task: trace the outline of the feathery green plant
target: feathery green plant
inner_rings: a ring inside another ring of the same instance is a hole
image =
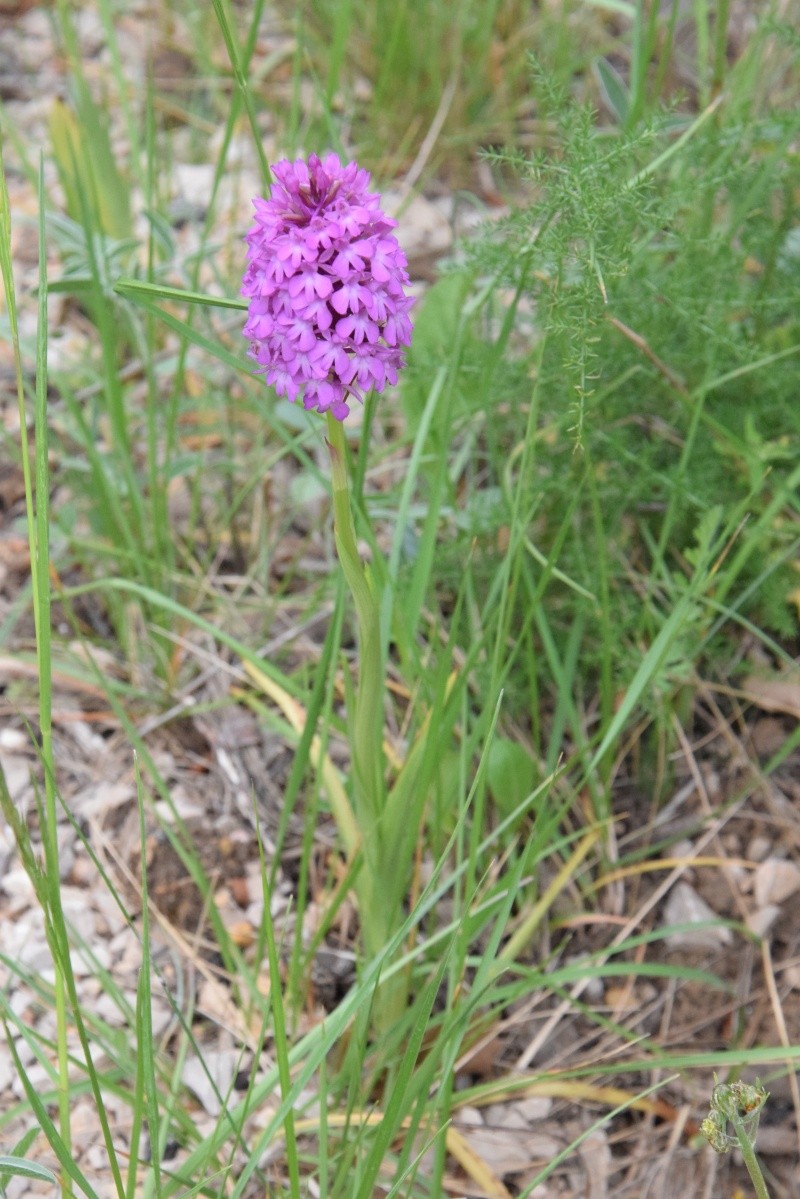
[[[697,567],[697,545],[712,537],[726,570],[714,568],[650,681],[650,716],[661,722],[706,653],[724,654],[722,607],[730,622],[753,620],[774,634],[790,631],[788,602],[796,544],[791,522],[775,522],[777,512],[797,513],[797,469],[780,440],[800,433],[790,380],[796,368],[798,283],[789,196],[796,187],[798,163],[788,148],[799,127],[796,113],[773,112],[743,126],[723,97],[694,119],[654,118],[628,133],[598,129],[591,110],[571,102],[537,68],[534,86],[554,129],[547,147],[529,156],[512,151],[491,157],[521,174],[531,202],[486,227],[482,238],[466,247],[471,275],[493,283],[484,309],[483,374],[476,348],[461,369],[464,444],[475,440],[474,419],[481,420],[479,391],[471,392],[475,377],[500,403],[485,431],[484,495],[502,481],[496,450],[521,440],[531,412],[529,373],[535,376],[538,409],[533,430],[536,503],[529,516],[525,596],[516,623],[531,613],[530,590],[541,569],[530,553],[530,541],[549,558],[556,543],[563,584],[549,570],[547,604],[538,606],[539,653],[560,692],[553,647],[577,636],[583,677],[591,688],[599,684],[606,722],[614,704]],[[424,344],[412,356],[410,394],[428,353]],[[500,487],[492,523],[511,511]],[[509,289],[511,307],[497,306],[496,287]],[[499,551],[487,547],[486,570],[494,571]],[[564,513],[570,512],[570,533],[559,541]],[[510,677],[508,699],[525,703]],[[598,593],[604,615],[595,617]],[[464,551],[457,540],[452,561]]]

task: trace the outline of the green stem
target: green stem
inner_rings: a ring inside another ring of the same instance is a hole
[[[362,840],[364,864],[355,884],[367,960],[374,960],[384,949],[402,917],[401,905],[406,879],[395,869],[397,848],[387,837],[383,742],[384,674],[380,630],[380,603],[372,581],[362,564],[358,550],[352,511],[343,424],[328,413],[328,441],[331,460],[335,539],[339,559],[354,601],[358,628],[358,667],[353,709],[350,719],[353,805]],[[398,973],[380,987],[376,998],[373,1019],[379,1034],[391,1030],[406,1008],[408,983],[404,975]]]
[[[38,194],[39,206],[39,292],[35,416],[35,486],[33,494],[33,508],[29,510],[29,527],[32,537],[32,574],[35,602],[34,608],[39,686],[39,719],[44,780],[46,823],[44,853],[50,887],[51,920],[65,932],[58,880],[60,876],[58,836],[58,819],[53,742],[52,707],[51,606],[49,534],[49,490],[47,363],[47,308],[48,284],[46,267],[44,169],[40,159]],[[54,952],[56,1024],[57,1033],[59,1120],[62,1138],[69,1149],[71,1142],[71,1107],[69,1091],[68,1016],[67,980],[64,972],[70,968],[67,935],[62,940],[65,956],[61,959],[55,951],[55,936],[51,948]],[[23,461],[29,457],[22,409],[20,408]],[[72,1195],[71,1184],[65,1180],[65,1195]]]
[[[755,1142],[760,1113],[768,1098],[768,1094],[758,1079],[753,1085],[737,1080],[731,1083],[715,1084],[712,1094],[709,1116],[701,1123],[700,1131],[717,1153],[726,1153],[734,1142],[734,1138],[727,1133],[726,1126],[730,1123],[758,1199],[770,1199],[755,1151]]]
[[[359,556],[352,513],[346,462],[343,424],[328,414],[329,451],[331,455],[335,537],[338,555],[355,604],[358,628],[358,675],[355,694],[355,708],[352,719],[354,804],[364,839],[364,851],[368,862],[374,851],[380,853],[377,843],[381,835],[379,823],[384,807],[382,724],[384,688],[380,642],[380,613],[378,600]]]
[[[71,1110],[69,1089],[68,1012],[66,972],[70,968],[66,931],[60,901],[57,826],[57,806],[52,738],[52,667],[50,651],[50,597],[48,532],[49,492],[47,441],[47,284],[44,221],[44,169],[40,157],[38,189],[40,278],[37,339],[35,425],[35,482],[32,477],[22,359],[11,253],[11,222],[2,143],[0,139],[0,274],[4,289],[15,374],[18,405],[22,471],[31,567],[31,582],[39,680],[39,716],[45,799],[42,835],[45,864],[45,888],[39,896],[48,923],[48,940],[53,957],[58,1071],[57,1086],[60,1136],[68,1152],[71,1145]],[[74,1194],[70,1179],[62,1173],[62,1190],[67,1199]]]
[[[751,1179],[758,1199],[770,1199],[760,1165],[752,1143],[742,1120],[737,1114],[733,1114],[731,1120],[743,1160]]]

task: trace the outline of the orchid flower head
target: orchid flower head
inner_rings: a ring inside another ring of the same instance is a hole
[[[369,192],[370,174],[353,162],[344,165],[332,154],[277,162],[272,168],[274,180],[269,199],[255,198],[255,223],[246,235],[247,263],[241,293],[250,300],[244,334],[250,341],[250,354],[278,394],[344,421],[353,399],[363,403],[363,391],[370,387],[379,392],[396,381],[412,332],[407,259],[393,231],[398,223],[381,211],[379,194]]]

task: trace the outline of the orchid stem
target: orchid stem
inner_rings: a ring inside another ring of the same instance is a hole
[[[402,896],[398,894],[398,881],[394,867],[397,847],[387,843],[383,742],[384,675],[380,635],[380,602],[359,555],[351,506],[344,431],[341,422],[328,414],[328,443],[331,456],[335,538],[339,559],[354,600],[358,627],[358,668],[353,712],[350,718],[353,803],[363,846],[364,864],[356,883],[363,937],[368,959],[373,960],[384,950],[400,919]],[[380,1032],[389,1030],[406,1006],[407,986],[404,976],[396,974],[378,989],[373,1020]]]
[[[370,841],[380,840],[379,822],[384,808],[382,725],[384,686],[380,644],[380,607],[373,585],[364,568],[358,550],[351,506],[343,424],[328,413],[328,439],[332,468],[335,541],[340,562],[355,603],[358,628],[358,676],[355,695],[355,710],[352,718],[354,797],[357,817],[362,826],[366,856],[370,856]]]

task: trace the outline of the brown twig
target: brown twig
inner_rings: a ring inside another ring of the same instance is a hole
[[[686,399],[690,398],[690,394],[684,382],[679,375],[668,366],[652,349],[646,339],[619,320],[606,312],[606,320],[643,353],[670,385]]]

